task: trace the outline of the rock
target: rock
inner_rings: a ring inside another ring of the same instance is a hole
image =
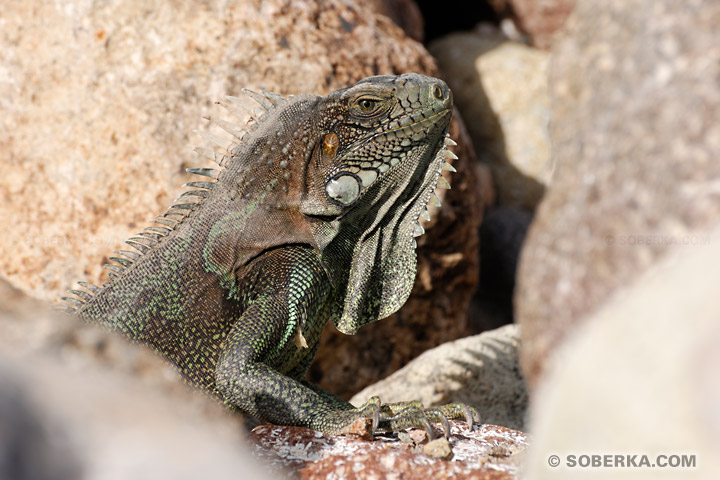
[[[520,30],[528,35],[533,46],[544,49],[550,49],[555,34],[562,28],[573,9],[576,0],[508,0],[514,18]]]
[[[12,370],[13,376],[1,375],[3,387],[0,391],[0,411],[6,421],[0,422],[0,474],[2,478],[18,480],[43,478],[57,480],[80,478],[99,480],[124,478],[151,479],[163,478],[192,479],[209,475],[214,478],[226,477],[240,471],[259,479],[271,478],[248,453],[237,417],[233,419],[226,413],[197,409],[197,398],[191,407],[145,385],[137,379],[94,367],[80,370],[51,355],[0,362],[3,372]]]
[[[241,416],[231,414],[215,401],[191,389],[176,375],[166,375],[167,364],[141,347],[91,325],[76,325],[71,319],[48,312],[40,303],[24,296],[0,280],[0,390],[0,478],[18,480],[44,479],[61,480],[80,478],[91,480],[109,480],[122,478],[151,479],[163,478],[192,479],[208,475],[212,478],[224,478],[241,471],[253,478],[270,478],[248,451]],[[91,347],[92,343],[84,343],[77,338],[96,338],[97,350]],[[124,354],[125,361],[112,360],[112,355]],[[7,300],[8,291],[16,298]],[[96,335],[85,335],[92,330]]]
[[[386,16],[391,19],[394,23],[401,27],[407,36],[421,43],[423,42],[424,34],[424,24],[422,14],[416,3],[412,0],[372,0],[367,2],[367,5],[372,7],[375,12]]]
[[[445,437],[441,437],[436,439],[429,442],[423,446],[423,454],[433,458],[437,458],[441,459],[448,460],[452,459],[453,455],[452,449],[449,441]]]
[[[704,246],[674,250],[609,299],[570,334],[549,360],[544,381],[535,392],[530,418],[533,440],[524,463],[526,479],[575,479],[592,470],[598,473],[612,471],[611,477],[616,479],[661,478],[663,474],[690,479],[715,479],[720,477],[720,414],[716,406],[720,404],[720,384],[716,373],[720,370],[720,300],[717,288],[720,283],[720,270],[707,266],[720,264],[720,223],[714,229],[701,233],[714,240]],[[574,454],[578,463],[581,454],[620,455],[627,465],[627,456],[635,455],[636,465],[647,455],[649,464],[664,462],[665,468],[570,468],[567,463],[569,454]],[[547,467],[549,455],[560,457],[560,467]],[[694,468],[681,467],[683,461],[694,461]]]
[[[615,0],[607,2],[579,1],[567,25],[567,36],[557,43],[553,52],[551,86],[553,111],[552,136],[558,172],[536,214],[521,255],[515,299],[516,317],[522,327],[523,341],[522,366],[531,388],[536,385],[547,357],[576,325],[598,308],[617,290],[628,284],[670,250],[697,248],[709,240],[697,234],[720,218],[720,163],[714,160],[720,148],[720,46],[716,40],[720,5],[713,1],[694,1],[693,8],[671,1],[644,1],[634,4]]]
[[[452,435],[449,440],[442,439],[437,443],[451,446],[453,457],[452,461],[421,454],[423,447],[410,445],[390,436],[377,438],[373,441],[362,440],[351,436],[326,436],[307,428],[266,426],[256,427],[251,433],[251,438],[256,442],[255,453],[264,463],[273,467],[289,470],[302,479],[342,478],[347,480],[376,478],[401,479],[453,478],[458,480],[483,478],[501,480],[518,478],[517,466],[529,440],[524,433],[494,425],[484,425],[469,431],[465,423],[451,422]]]
[[[451,403],[465,403],[474,407],[479,411],[482,421],[522,430],[527,406],[527,395],[518,362],[519,334],[516,325],[509,325],[492,331],[447,343],[424,353],[404,367],[381,381],[364,389],[350,400],[356,406],[363,405],[371,396],[379,396],[383,402],[390,403],[419,399],[426,407]]]
[[[0,352],[15,357],[41,359],[53,355],[58,357],[59,361],[78,369],[90,369],[103,368],[132,377],[140,378],[148,384],[185,402],[192,402],[192,397],[185,397],[190,391],[174,367],[147,348],[129,343],[126,338],[108,331],[97,325],[80,323],[69,317],[50,310],[44,303],[25,294],[0,277]]]
[[[351,1],[333,0],[323,2],[279,0],[183,3],[169,7],[166,2],[108,1],[99,6],[76,1],[53,4],[37,0],[6,5],[0,50],[3,56],[0,93],[3,115],[0,124],[0,162],[6,167],[0,181],[3,219],[14,228],[0,239],[0,271],[15,287],[50,302],[80,279],[98,283],[108,256],[170,204],[182,191],[186,167],[203,166],[186,145],[202,143],[191,132],[196,128],[208,129],[200,117],[226,113],[212,103],[228,94],[239,95],[241,87],[262,88],[288,94],[303,92],[327,93],[370,75],[414,71],[437,76],[436,63],[420,44],[407,38],[389,19]],[[364,358],[363,341],[352,347],[353,339],[324,340],[339,348],[335,356],[320,358],[314,374],[326,386],[348,384],[346,367],[364,365],[354,389],[386,375],[389,355],[393,365],[405,362],[429,346],[467,334],[466,310],[477,276],[477,230],[484,198],[479,195],[470,146],[459,139],[461,157],[443,208],[435,215],[436,223],[420,250],[425,286],[433,285],[432,295],[421,289],[403,310],[410,325],[394,316],[398,331],[390,337],[403,339],[410,327],[422,332],[423,341],[411,342],[393,351],[385,342],[387,330],[374,332],[384,337],[366,340],[377,345],[381,355]],[[451,224],[457,236],[443,235]]]
[[[56,421],[48,412],[43,411],[35,405],[34,399],[30,399],[23,388],[23,381],[11,372],[12,365],[0,358],[0,381],[2,385],[0,389],[0,423],[0,478],[18,480],[42,479],[53,480],[68,480],[81,477],[81,467],[75,451],[69,445],[69,431],[63,431],[55,425]]]
[[[479,31],[455,33],[432,42],[430,48],[451,88],[457,105],[467,123],[479,160],[490,166],[497,189],[499,205],[518,207],[534,210],[553,174],[553,164],[550,153],[549,126],[549,102],[547,94],[547,53],[503,38],[498,32]]]

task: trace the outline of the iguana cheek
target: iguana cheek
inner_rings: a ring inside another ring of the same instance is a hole
[[[329,197],[343,205],[350,205],[358,199],[361,189],[360,179],[354,175],[349,173],[341,173],[330,180],[326,185],[326,191]]]

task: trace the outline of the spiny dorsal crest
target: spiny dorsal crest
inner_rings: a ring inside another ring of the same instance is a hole
[[[286,102],[286,98],[278,94],[262,90],[258,93],[245,88],[241,91],[260,106],[252,110],[245,106],[245,100],[239,97],[227,96],[217,103],[223,106],[241,122],[235,123],[215,117],[203,117],[211,123],[233,136],[231,140],[224,137],[200,130],[194,130],[211,145],[194,147],[194,151],[218,164],[220,168],[187,168],[186,172],[205,177],[208,180],[188,182],[182,186],[191,188],[181,194],[163,214],[151,221],[159,226],[150,226],[124,242],[138,250],[115,250],[116,255],[108,258],[115,263],[104,265],[111,282],[105,282],[102,287],[86,282],[77,282],[82,289],[72,289],[67,292],[75,296],[64,296],[59,299],[66,303],[58,308],[68,313],[73,313],[88,302],[106,286],[128,270],[137,261],[155,247],[194,211],[198,208],[214,186],[222,171],[233,156],[237,146],[249,132],[254,131],[263,120],[264,114]]]
[[[447,171],[454,174],[457,171],[450,162],[459,159],[456,155],[447,148],[458,144],[450,138],[449,134],[446,134],[441,152],[444,157],[444,160],[437,178],[436,188],[445,189],[452,188],[446,178],[442,176],[441,171]],[[421,212],[416,221],[412,235],[418,237],[424,234],[425,230],[420,221],[429,222],[431,218],[428,207],[435,208],[441,207],[441,201],[434,192],[430,197],[425,207]],[[417,242],[413,237],[413,246],[417,248]]]

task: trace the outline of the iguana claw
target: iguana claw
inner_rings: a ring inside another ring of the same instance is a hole
[[[441,418],[442,423],[444,430],[446,439],[447,438],[449,438],[451,431],[449,422],[447,418],[443,415]]]
[[[377,429],[379,425],[380,417],[380,410],[378,409],[373,412],[372,421],[372,430],[371,432],[373,436],[374,436]]]
[[[428,437],[430,441],[434,440],[435,437],[433,428],[430,424],[427,419],[422,419],[424,430],[428,433]]]
[[[471,430],[475,421],[479,424],[480,422],[480,417],[479,412],[475,409],[467,405],[463,405],[462,411],[466,422]]]

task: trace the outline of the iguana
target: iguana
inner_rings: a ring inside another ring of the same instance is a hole
[[[108,268],[111,280],[100,287],[84,282],[67,297],[68,310],[81,320],[99,323],[150,346],[173,362],[187,379],[242,412],[274,424],[306,426],[329,434],[345,432],[356,419],[372,419],[372,431],[420,427],[432,432],[429,422],[441,422],[448,433],[448,418],[466,418],[470,426],[480,418],[475,410],[460,403],[425,409],[417,402],[383,405],[376,396],[359,409],[302,379],[316,352],[321,331],[330,319],[343,334],[354,334],[361,326],[392,314],[404,304],[413,285],[416,269],[415,237],[424,232],[417,219],[427,217],[427,206],[437,186],[450,188],[440,173],[448,158],[457,158],[445,146],[454,144],[447,132],[452,113],[452,94],[444,81],[416,74],[371,77],[324,97],[309,95],[283,97],[275,93],[243,90],[263,108],[243,127],[221,120],[213,121],[237,138],[229,149],[209,152],[222,169],[187,169],[209,179],[185,184],[192,188],[142,232],[126,242],[139,251],[118,251]],[[232,113],[239,113],[236,96],[222,102]]]

